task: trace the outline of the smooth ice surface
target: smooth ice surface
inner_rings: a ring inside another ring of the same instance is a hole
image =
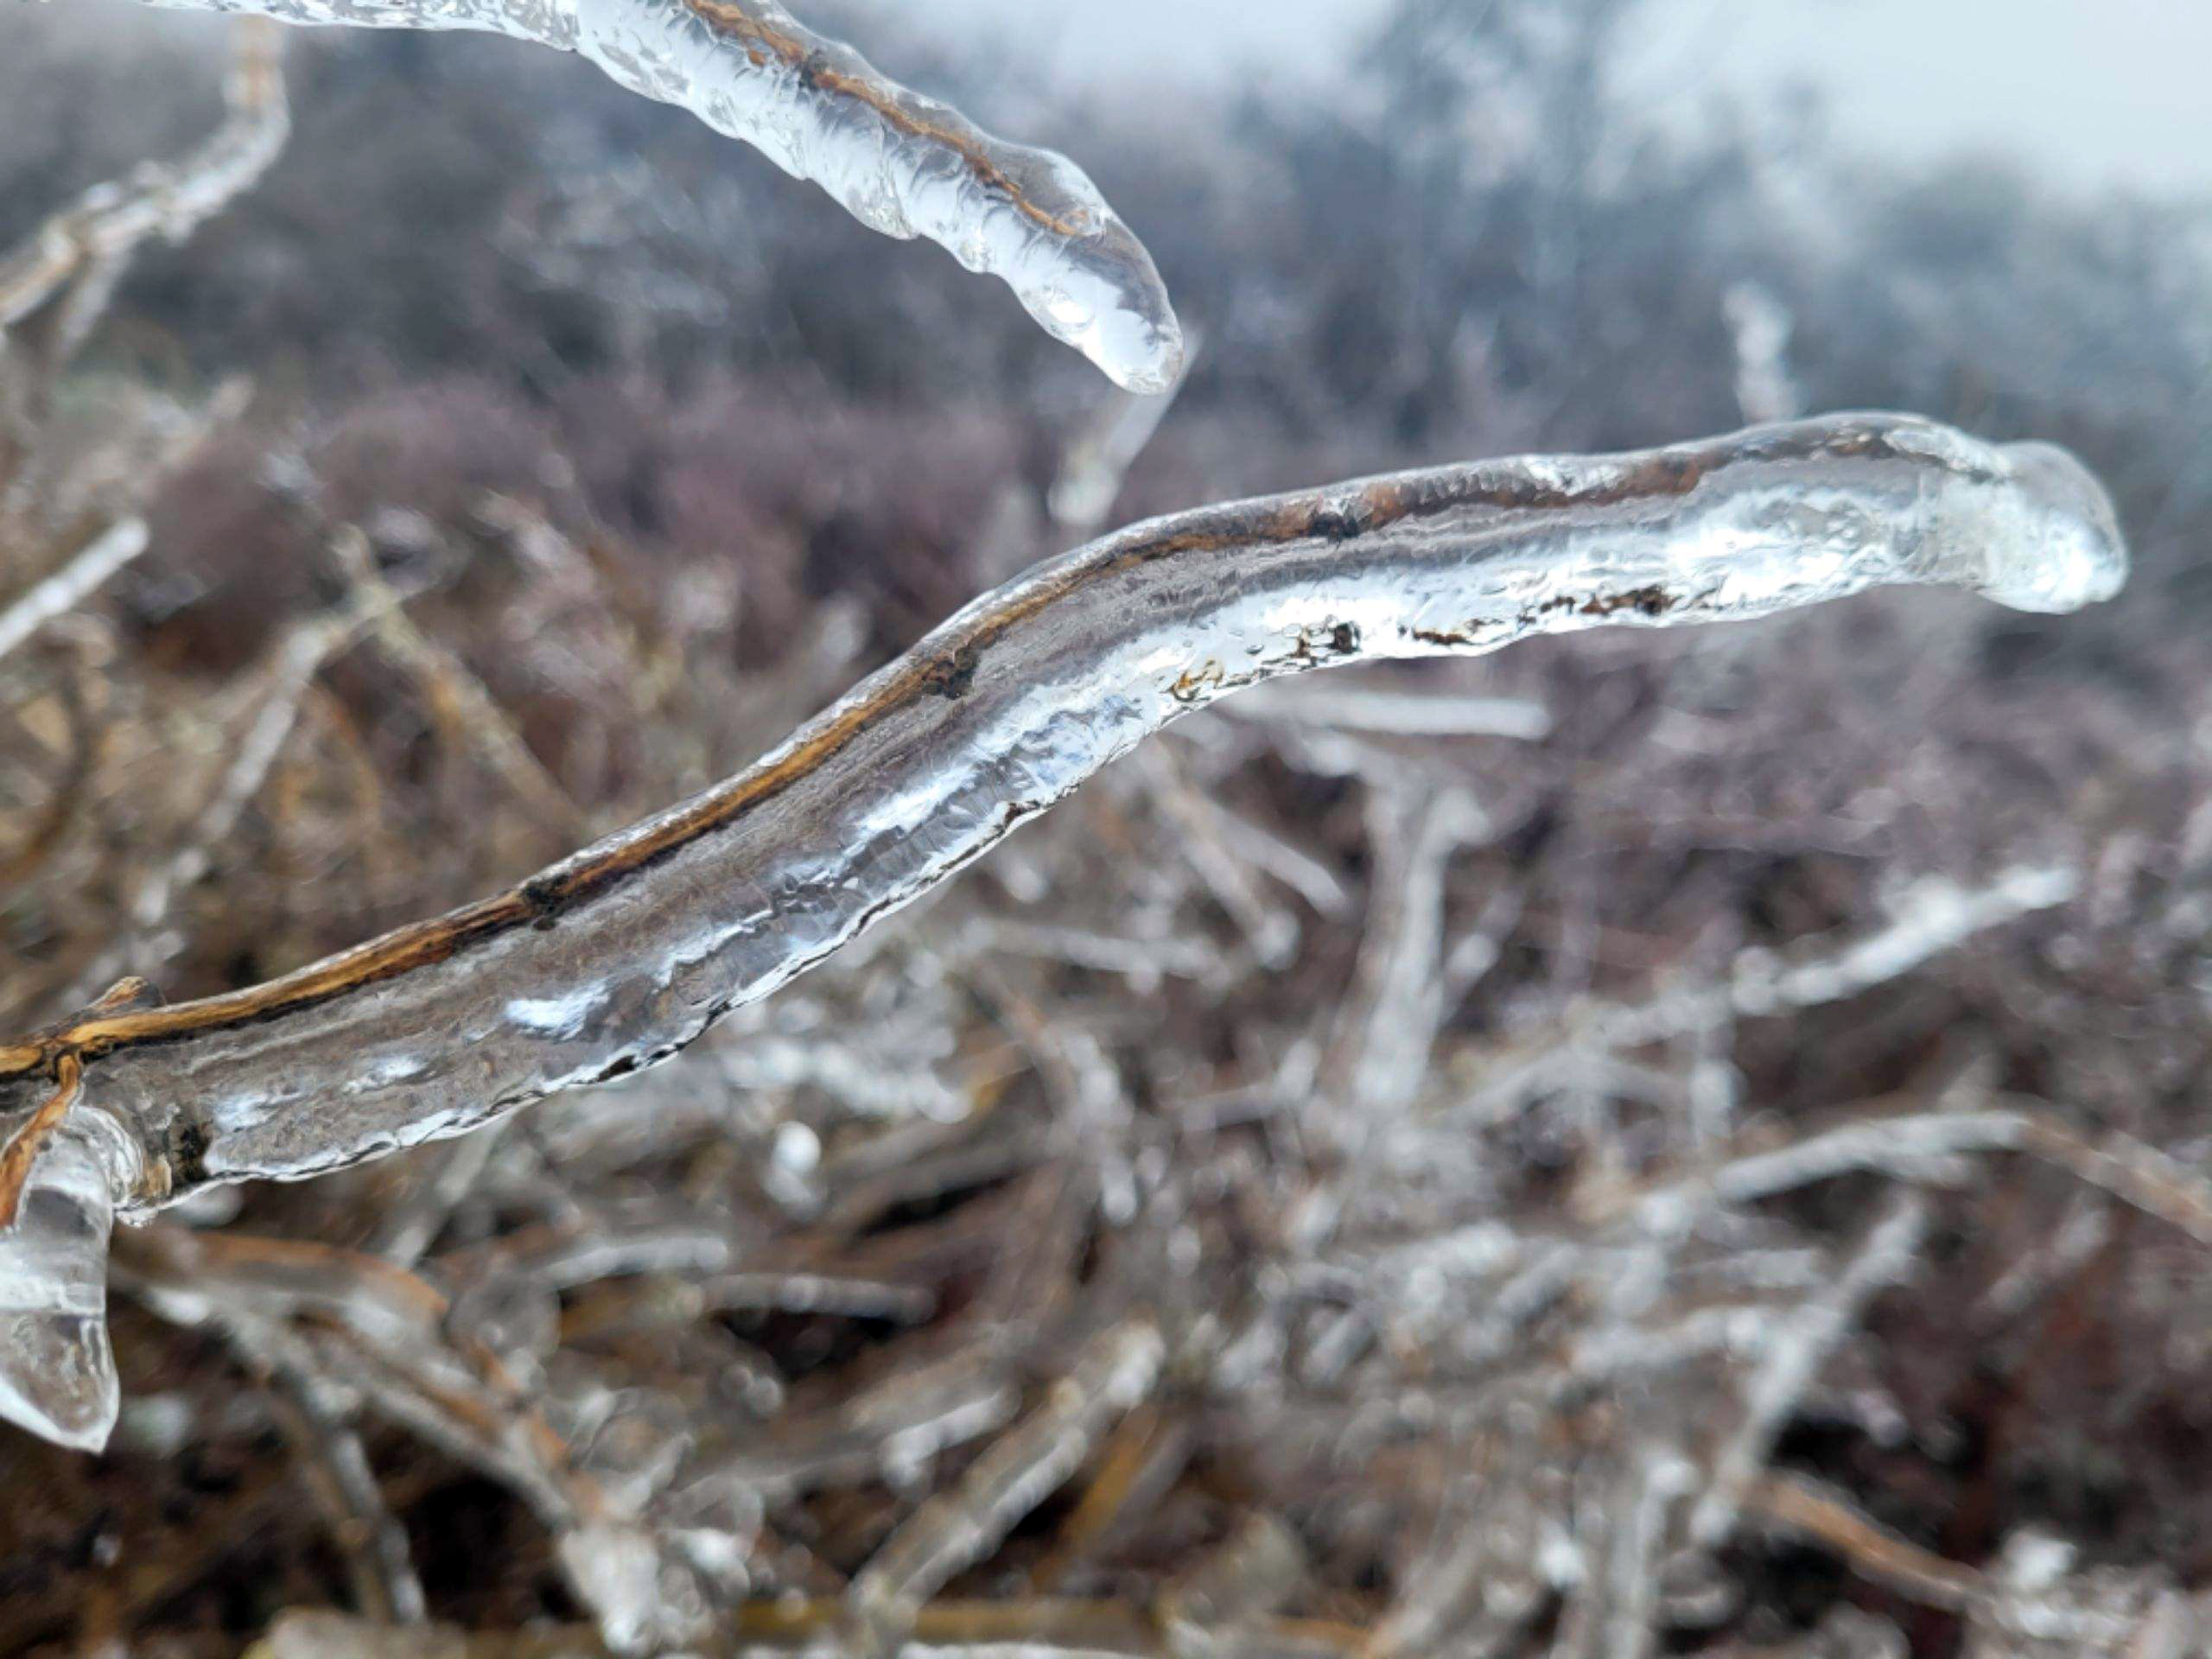
[[[118,1413],[119,1391],[105,1325],[106,1255],[113,1217],[114,1147],[101,1147],[97,1123],[70,1122],[58,1128],[34,1165],[16,1226],[0,1234],[0,1416],[66,1446],[96,1452],[104,1447]]]
[[[477,1127],[547,1093],[620,1075],[667,1058],[733,1007],[764,996],[960,868],[1166,722],[1238,687],[1336,663],[1489,652],[1529,636],[1608,625],[1659,626],[1755,617],[1894,582],[1953,585],[2034,610],[2068,609],[2113,594],[2126,556],[2101,491],[2071,458],[2038,445],[2002,450],[1913,417],[1867,414],[1791,423],[1637,454],[1478,462],[1213,507],[1137,525],[1046,563],[974,603],[742,774],[550,868],[512,893],[230,997],[89,1020],[49,1039],[83,1055],[85,1102],[136,1128],[152,1182],[117,1195],[138,1210],[245,1177],[302,1178]],[[34,1300],[86,1277],[81,1249],[16,1260],[8,1294]],[[20,1050],[0,1052],[0,1117],[32,1108],[44,1087]]]
[[[1183,353],[1180,329],[1150,257],[1079,168],[1060,154],[1007,143],[982,131],[950,107],[887,80],[852,48],[810,32],[771,0],[147,0],[166,9],[262,13],[289,23],[491,31],[583,54],[628,90],[687,110],[716,130],[753,145],[789,174],[817,182],[864,224],[893,238],[927,237],[971,270],[1000,276],[1046,332],[1082,352],[1118,384],[1135,392],[1164,392],[1174,381]]]

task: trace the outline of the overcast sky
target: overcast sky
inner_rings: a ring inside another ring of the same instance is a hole
[[[1974,149],[2020,155],[2050,181],[2087,191],[2113,183],[2212,197],[2212,0],[1649,0],[1647,25],[1626,76],[1634,96],[1688,124],[1721,99],[1755,103],[1799,78],[1824,92],[1834,130],[1846,144],[1908,162]],[[860,0],[859,5],[944,23],[949,36],[982,22],[1032,42],[1065,76],[1122,82],[1144,99],[1255,64],[1281,88],[1324,92],[1344,40],[1382,11],[1389,0]],[[80,1],[7,19],[16,34],[75,22],[135,39],[171,22],[181,34],[210,20]],[[871,37],[855,22],[856,43],[868,51]]]
[[[1894,156],[1926,156],[1965,147],[2021,153],[2048,175],[2084,190],[2114,182],[2212,194],[2212,0],[1671,0],[1629,73],[1637,91],[1692,121],[1719,95],[1755,98],[1790,77],[1804,77],[1824,90],[1840,138]],[[930,0],[951,16],[987,16],[1047,46],[1063,72],[1121,78],[1156,89],[1163,79],[1202,78],[1240,60],[1264,66],[1272,77],[1321,83],[1335,42],[1349,27],[1382,10],[1382,0]]]

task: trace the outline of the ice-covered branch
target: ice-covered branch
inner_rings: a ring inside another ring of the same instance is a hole
[[[0,657],[4,657],[52,619],[66,613],[146,550],[149,537],[143,520],[128,517],[111,524],[85,544],[60,567],[0,610]]]
[[[1891,901],[1890,925],[1830,950],[1815,950],[1793,961],[1759,948],[1740,952],[1724,982],[1662,993],[1643,1004],[1605,1012],[1598,1017],[1607,1039],[1619,1047],[1673,1037],[1730,1016],[1760,1017],[1846,1000],[1915,969],[1978,933],[2070,899],[2078,886],[2075,873],[2063,867],[2025,866],[2005,870],[1986,887],[1968,889],[1936,876],[1916,882]]]
[[[1551,732],[1550,716],[1541,705],[1523,699],[1463,695],[1413,693],[1371,686],[1341,686],[1319,696],[1306,696],[1290,690],[1262,691],[1240,703],[1234,712],[1240,716],[1266,720],[1302,721],[1340,730],[1397,737],[1459,737],[1491,735],[1539,741]]]
[[[1968,1632],[1965,1652],[1977,1659],[2000,1654],[2010,1659],[2176,1659],[2201,1651],[2212,1619],[2212,1599],[2177,1591],[2158,1567],[2073,1569],[2073,1549],[2034,1532],[2015,1533],[1991,1568],[1980,1569],[1936,1556],[1871,1519],[1840,1494],[1800,1476],[1768,1476],[1748,1496],[1745,1511],[1774,1529],[1833,1550],[1862,1577],[1917,1603],[1964,1616]]]
[[[279,32],[265,23],[251,20],[239,29],[235,60],[226,84],[226,119],[198,150],[173,163],[147,162],[124,180],[99,186],[0,258],[0,333],[4,333],[72,284],[86,284],[103,296],[138,246],[157,233],[178,241],[257,181],[281,151],[289,130]],[[90,315],[73,321],[64,333],[79,335],[91,321]]]
[[[982,1454],[954,1489],[925,1504],[890,1536],[850,1586],[847,1605],[866,1630],[895,1640],[906,1633],[921,1604],[963,1568],[988,1554],[1018,1522],[1071,1477],[1112,1423],[1150,1393],[1166,1357],[1163,1340],[1152,1323],[1139,1318],[1109,1329],[1092,1341],[1070,1374],[1058,1382],[1046,1403]]]
[[[753,146],[791,175],[815,181],[867,226],[894,238],[927,237],[971,270],[1000,276],[1046,333],[1081,351],[1118,384],[1135,392],[1162,392],[1175,382],[1183,351],[1180,331],[1151,257],[1079,168],[1060,154],[1006,143],[982,130],[952,108],[890,81],[849,47],[810,32],[769,0],[148,0],[167,9],[262,13],[292,24],[485,30],[582,54],[627,90],[683,108],[718,131]]]
[[[1746,1205],[1853,1172],[1878,1172],[1902,1180],[1936,1182],[1955,1176],[1966,1155],[2020,1151],[2066,1171],[2084,1183],[2171,1224],[2200,1243],[2212,1243],[2212,1182],[2154,1147],[2118,1131],[2083,1136],[2037,1101],[2009,1097],[1985,1109],[1936,1111],[1850,1122],[1731,1158],[1694,1176],[1643,1192],[1629,1200],[1624,1212],[1636,1228],[1675,1236],[1718,1208]],[[1602,1200],[1593,1208],[1602,1215],[1609,1206]]]
[[[2064,611],[2113,592],[2126,556],[2104,496],[2070,456],[2041,445],[1992,448],[1922,419],[1840,416],[1628,455],[1480,462],[1206,508],[1135,526],[1046,563],[969,607],[747,771],[497,895],[251,988],[188,1004],[99,1011],[0,1050],[0,1122],[35,1109],[67,1063],[82,1066],[84,1094],[56,1135],[102,1147],[109,1199],[139,1212],[210,1184],[260,1176],[295,1179],[477,1127],[544,1094],[625,1074],[673,1054],[732,1008],[762,997],[951,874],[1167,721],[1240,686],[1338,662],[1484,652],[1530,636],[1612,623],[1656,626],[1751,618],[1894,582],[1958,585],[2024,609]],[[0,1284],[50,1277],[21,1235],[0,1238]]]
[[[2079,876],[2064,866],[2022,866],[2004,870],[1986,885],[1967,888],[1937,875],[1915,881],[1889,902],[1889,925],[1873,932],[1822,937],[1783,953],[1761,947],[1742,950],[1718,977],[1678,977],[1636,1001],[1586,999],[1572,1005],[1561,1018],[1516,1044],[1509,1064],[1496,1068],[1471,1103],[1478,1116],[1498,1118],[1564,1077],[1614,1066],[1620,1052],[1639,1046],[1688,1038],[1702,1051],[1698,1068],[1708,1075],[1721,1068],[1714,1049],[1739,1018],[1773,1017],[1854,997],[1904,976],[1980,933],[2072,899]]]
[[[1795,1410],[1821,1365],[1878,1292],[1907,1274],[1923,1242],[1928,1224],[1927,1205],[1916,1194],[1900,1197],[1872,1230],[1833,1283],[1783,1320],[1770,1336],[1768,1348],[1744,1389],[1742,1417],[1713,1458],[1710,1483],[1692,1512],[1689,1529],[1695,1541],[1709,1547],[1719,1543],[1732,1527],[1745,1495],[1758,1477],[1790,1413]]]

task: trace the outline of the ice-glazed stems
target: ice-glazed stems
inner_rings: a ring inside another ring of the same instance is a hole
[[[104,1244],[109,1208],[141,1214],[214,1182],[306,1177],[480,1126],[550,1092],[623,1075],[674,1054],[730,1009],[763,996],[941,881],[1173,719],[1241,686],[1338,663],[1488,652],[1527,637],[1612,623],[1652,626],[1751,618],[1891,582],[1955,585],[2027,610],[2065,611],[2116,591],[2126,558],[2107,500],[2076,461],[2046,445],[1990,446],[1910,416],[1855,415],[1778,425],[1646,453],[1478,462],[1204,508],[1141,524],[1047,562],[973,603],[744,772],[496,895],[245,990],[165,1007],[129,984],[81,1016],[0,1052],[0,1132],[37,1141],[1,1167],[29,1170],[24,1224],[0,1238],[0,1280],[22,1304],[25,1338],[50,1330],[40,1285],[55,1277],[30,1226],[41,1214]]]
[[[847,45],[811,33],[770,0],[148,0],[162,8],[263,13],[289,23],[488,30],[581,54],[630,91],[686,109],[716,130],[755,147],[789,174],[817,182],[866,226],[895,238],[925,237],[950,251],[968,270],[1000,276],[1048,334],[1082,352],[1118,384],[1135,392],[1163,392],[1173,383],[1182,358],[1182,335],[1153,260],[1079,168],[1060,154],[1007,143],[983,131],[955,110],[887,79]]]
[[[1338,662],[1486,652],[1529,636],[1610,623],[1659,626],[1751,617],[1894,582],[1957,585],[2025,609],[2065,610],[2114,591],[2126,559],[2108,505],[2076,462],[2044,445],[1990,447],[1927,421],[1874,414],[1796,423],[1637,454],[1477,462],[1204,509],[1141,524],[1046,563],[969,606],[747,771],[497,895],[248,989],[175,1007],[114,1007],[0,1052],[0,1109],[27,1110],[52,1090],[65,1060],[82,1065],[83,1103],[136,1126],[149,1173],[124,1204],[144,1208],[215,1180],[304,1176],[477,1126],[543,1094],[631,1071],[678,1050],[727,1010],[765,995],[966,863],[1166,721],[1241,685]]]

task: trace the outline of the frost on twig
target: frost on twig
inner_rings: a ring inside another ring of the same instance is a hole
[[[1382,824],[1376,898],[1346,1012],[1340,1114],[1345,1121],[1332,1127],[1338,1135],[1371,1122],[1389,1125],[1409,1108],[1427,1072],[1435,1037],[1447,1014],[1447,978],[1443,972],[1446,865],[1456,849],[1489,836],[1493,825],[1470,794],[1448,788],[1409,805],[1388,801],[1376,810]]]
[[[1746,421],[1791,419],[1802,412],[1802,397],[1791,377],[1787,353],[1794,322],[1789,312],[1766,286],[1748,279],[1731,285],[1722,296],[1722,309],[1733,339],[1737,360],[1735,384],[1738,402]]]
[[[347,1560],[356,1605],[370,1618],[391,1624],[420,1624],[427,1615],[424,1592],[413,1564],[407,1535],[387,1509],[359,1435],[324,1396],[311,1361],[297,1351],[300,1345],[277,1329],[239,1326],[230,1334],[244,1357],[269,1372],[269,1395],[278,1422],[307,1476],[307,1484],[334,1544]]]
[[[1166,820],[1179,831],[1178,848],[1216,899],[1242,931],[1255,961],[1264,969],[1280,969],[1295,953],[1300,933],[1299,921],[1286,907],[1271,900],[1251,863],[1232,853],[1220,828],[1221,814],[1190,784],[1171,756],[1154,747],[1141,753],[1159,808]]]
[[[629,91],[685,109],[717,130],[755,147],[788,174],[816,182],[867,226],[894,238],[927,237],[969,269],[1001,277],[1046,333],[1081,351],[1118,384],[1135,392],[1164,392],[1176,382],[1183,351],[1180,331],[1151,257],[1079,168],[1060,154],[1008,143],[982,131],[952,108],[890,81],[849,47],[810,32],[771,0],[557,0],[525,7],[496,0],[149,0],[168,9],[259,12],[291,24],[486,30],[582,54]]]
[[[1868,1118],[1818,1129],[1776,1145],[1745,1147],[1700,1174],[1641,1192],[1624,1200],[1594,1194],[1589,1209],[1598,1217],[1622,1211],[1634,1226],[1657,1234],[1681,1235],[1716,1208],[1746,1205],[1853,1172],[1875,1171],[1902,1180],[1942,1185],[1956,1180],[1965,1154],[2021,1151],[2065,1170],[2087,1185],[2171,1224],[2200,1243],[2212,1243],[2212,1180],[2124,1133],[2087,1135],[2067,1126],[2039,1102],[2012,1097],[1984,1109],[1942,1111]]]
[[[898,1485],[950,1449],[965,1445],[1004,1426],[1020,1407],[1020,1395],[995,1357],[969,1353],[933,1367],[921,1367],[876,1390],[864,1392],[821,1420],[786,1421],[771,1444],[702,1463],[691,1471],[702,1487],[728,1482],[773,1499],[839,1484],[880,1478]]]
[[[1363,1645],[1361,1659],[1409,1659],[1439,1650],[1448,1640],[1455,1651],[1497,1651],[1535,1620],[1563,1586],[1558,1518],[1567,1502],[1558,1471],[1544,1469],[1534,1446],[1515,1444],[1512,1438],[1487,1438],[1453,1451],[1468,1466],[1446,1469],[1446,1492],[1427,1546],[1401,1573],[1401,1592]]]

